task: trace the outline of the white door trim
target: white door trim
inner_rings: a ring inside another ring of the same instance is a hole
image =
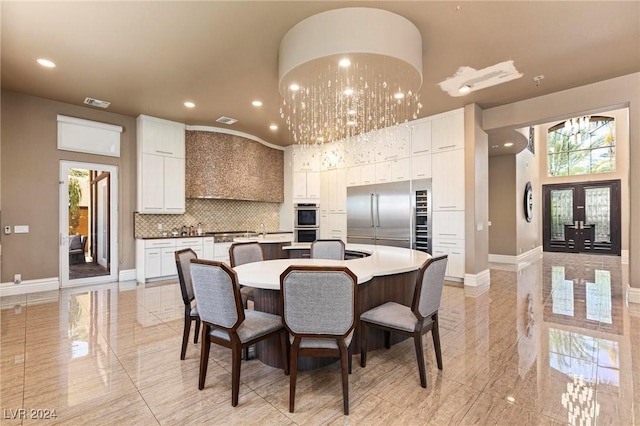
[[[69,287],[81,285],[118,281],[118,258],[118,237],[119,233],[118,222],[118,166],[112,165],[60,160],[60,171],[59,216],[60,220],[59,227],[59,278],[61,287]],[[91,170],[102,170],[110,173],[110,221],[111,225],[110,244],[110,256],[111,262],[109,275],[69,280],[68,235],[68,207],[69,203],[68,188],[68,173],[71,168]]]

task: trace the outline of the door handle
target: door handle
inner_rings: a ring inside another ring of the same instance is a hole
[[[370,195],[370,227],[374,227],[374,213],[373,209],[374,199],[374,195],[372,192]]]
[[[574,227],[576,230],[579,229],[579,221],[574,221]]]
[[[585,229],[584,226],[584,221],[580,221],[579,224],[580,224],[580,228],[578,228],[582,230]]]
[[[377,222],[376,226],[379,227],[380,227],[379,207],[379,194],[376,194],[376,222]]]

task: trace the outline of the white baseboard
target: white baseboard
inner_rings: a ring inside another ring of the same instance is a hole
[[[468,296],[475,297],[483,293],[489,289],[490,285],[490,271],[491,270],[487,269],[477,274],[465,274],[464,281],[464,285],[465,295]]]
[[[518,270],[519,270],[525,267],[529,264],[538,260],[542,257],[543,251],[543,246],[538,246],[524,253],[522,253],[516,256],[510,255],[503,255],[489,254],[488,258],[489,262],[516,265],[518,265]]]
[[[621,263],[624,264],[628,265],[629,263],[629,250],[621,250]]]
[[[52,278],[49,278],[23,281],[19,284],[9,283],[4,283],[0,284],[0,297],[24,294],[47,291],[56,290],[60,289],[60,282],[57,276]]]
[[[640,288],[632,287],[627,282],[626,287],[626,298],[628,303],[640,304]]]
[[[119,276],[118,281],[122,282],[123,281],[127,281],[136,280],[136,269],[132,269],[128,270],[123,270],[119,271]]]

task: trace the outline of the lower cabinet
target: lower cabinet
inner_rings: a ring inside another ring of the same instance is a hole
[[[346,244],[347,226],[347,215],[343,213],[341,214],[322,214],[320,217],[320,239],[342,239]]]
[[[433,243],[432,256],[437,257],[437,256],[446,255],[448,256],[447,268],[445,274],[447,277],[462,280],[464,279],[465,271],[465,255],[464,240],[444,240],[434,239]]]
[[[179,250],[190,248],[197,254],[198,258],[206,259],[210,260],[214,258],[214,246],[212,237],[188,237],[186,238],[139,239],[136,240],[136,277],[139,282],[144,282],[151,280],[173,278],[178,275],[175,262],[175,252]]]

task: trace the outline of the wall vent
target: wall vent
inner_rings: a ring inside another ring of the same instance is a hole
[[[84,101],[84,103],[88,105],[103,108],[108,108],[110,104],[111,103],[106,101],[100,100],[94,98],[86,97]]]
[[[237,122],[238,120],[231,118],[223,116],[219,118],[215,121],[224,124],[231,125]]]

